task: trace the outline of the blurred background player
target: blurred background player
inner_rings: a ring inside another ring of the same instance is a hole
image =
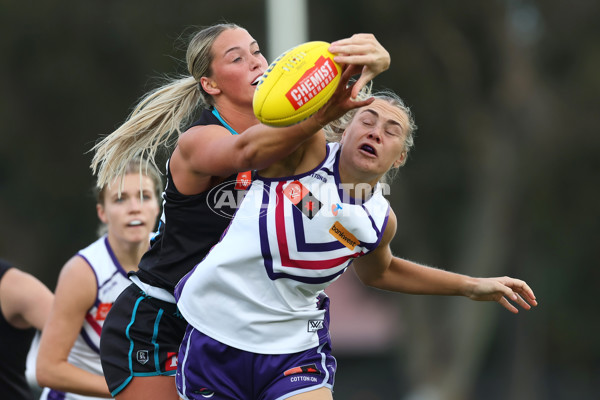
[[[2,398],[13,400],[32,400],[33,396],[25,376],[26,359],[36,331],[42,329],[49,314],[53,299],[53,294],[43,283],[33,276],[12,266],[8,261],[0,259],[0,342],[2,346],[0,353],[0,391]]]
[[[110,397],[101,366],[99,351],[100,335],[105,318],[114,301],[124,288],[131,284],[126,274],[136,270],[143,254],[149,249],[151,233],[155,227],[159,211],[159,195],[162,185],[160,174],[153,166],[147,166],[141,159],[133,159],[128,165],[122,182],[117,179],[98,190],[96,210],[101,224],[99,239],[80,251],[65,264],[60,273],[55,293],[55,301],[41,338],[37,362],[37,378],[40,385],[45,386],[41,398],[45,400],[59,399],[86,399]]]

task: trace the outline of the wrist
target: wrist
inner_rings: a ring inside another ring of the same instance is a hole
[[[314,115],[303,121],[300,125],[304,133],[308,135],[310,135],[314,134],[323,128],[326,124],[324,124],[318,119],[317,115]]]
[[[477,287],[479,282],[479,278],[476,278],[468,276],[464,276],[459,293],[463,296],[468,298],[472,298],[476,291],[476,287]]]

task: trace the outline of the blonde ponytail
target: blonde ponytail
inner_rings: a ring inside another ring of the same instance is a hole
[[[170,147],[180,135],[182,129],[189,124],[199,106],[206,107],[213,105],[214,101],[211,96],[204,92],[198,83],[203,76],[212,76],[211,65],[213,60],[212,47],[216,39],[223,31],[233,29],[243,29],[234,24],[224,23],[207,27],[194,34],[188,45],[186,56],[188,70],[191,76],[174,80],[152,92],[142,99],[122,125],[116,130],[97,143],[91,150],[95,152],[91,165],[92,172],[97,175],[97,186],[102,187],[113,182],[116,177],[123,178],[129,161],[138,156],[146,160],[146,168],[150,162],[157,168],[155,159],[158,149]],[[173,137],[176,132],[178,137]]]
[[[140,157],[150,162],[156,167],[155,157],[161,146],[170,147],[181,133],[183,127],[189,123],[201,100],[201,96],[197,81],[190,76],[172,81],[150,93],[141,100],[123,124],[117,129],[97,143],[91,150],[95,152],[91,165],[92,172],[97,175],[97,187],[103,187],[112,182],[115,178],[124,176],[129,162],[136,157]]]

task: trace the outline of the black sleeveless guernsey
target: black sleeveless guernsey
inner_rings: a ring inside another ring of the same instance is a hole
[[[0,397],[4,399],[19,400],[25,399],[29,400],[34,399],[25,377],[26,358],[32,342],[35,333],[35,329],[31,328],[27,329],[18,329],[9,324],[1,311],[0,314]],[[12,266],[5,261],[0,260],[0,282],[5,273]],[[0,312],[2,307],[0,302]]]
[[[166,187],[163,193],[163,212],[158,230],[158,235],[152,240],[150,249],[142,258],[139,265],[139,269],[135,274],[144,283],[167,290],[172,294],[178,281],[203,259],[208,252],[220,239],[222,234],[229,224],[234,213],[238,202],[229,200],[240,199],[238,192],[244,189],[236,189],[236,180],[238,174],[231,175],[221,184],[204,192],[194,195],[182,195],[175,186],[167,162],[167,180]],[[207,125],[219,125],[224,126],[210,110],[204,110],[199,120],[190,126]]]

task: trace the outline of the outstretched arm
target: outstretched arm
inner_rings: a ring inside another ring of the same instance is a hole
[[[513,313],[517,313],[518,309],[511,302],[527,310],[538,304],[531,288],[524,281],[508,277],[484,278],[476,278],[418,264],[392,255],[389,244],[395,233],[396,225],[395,216],[392,211],[381,243],[376,250],[354,261],[355,271],[362,282],[369,286],[385,290],[414,294],[445,295],[457,295],[464,296],[477,301],[495,301]]]
[[[214,176],[227,176],[233,173],[254,169],[261,170],[283,159],[296,151],[300,151],[310,148],[324,149],[325,139],[321,128],[328,123],[339,118],[352,109],[370,104],[375,99],[351,100],[352,87],[348,87],[349,81],[355,71],[353,66],[344,66],[340,82],[330,100],[311,117],[297,124],[286,127],[272,127],[262,124],[257,124],[247,129],[241,135],[232,135],[224,128],[216,125],[196,126],[182,134],[170,162],[172,172],[179,175],[186,173],[191,176],[190,181],[192,182]],[[184,185],[181,181],[175,183],[181,192]],[[206,188],[195,187],[196,193]]]

